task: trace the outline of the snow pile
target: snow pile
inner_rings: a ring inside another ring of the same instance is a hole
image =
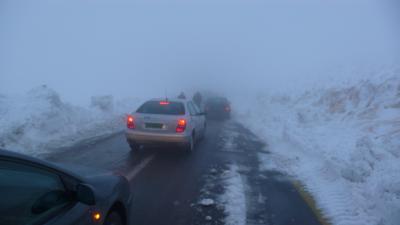
[[[225,224],[230,225],[245,225],[247,217],[246,199],[245,192],[245,185],[243,180],[241,176],[238,171],[238,167],[236,164],[232,164],[229,168],[223,175],[225,190],[224,194],[220,198],[220,202],[224,205],[224,209],[226,216],[225,220]]]
[[[203,199],[199,201],[199,204],[203,206],[211,206],[215,204],[214,200],[209,198],[205,198],[207,199]]]
[[[127,103],[114,102],[112,96],[100,96],[92,98],[91,107],[86,108],[74,106],[63,101],[55,91],[45,86],[41,86],[31,90],[23,96],[0,96],[0,148],[21,152],[31,155],[38,155],[50,152],[62,147],[66,147],[90,139],[98,138],[118,132],[124,129],[124,114],[127,110]],[[134,105],[128,110],[133,110],[136,103],[130,104]]]
[[[250,107],[237,114],[254,132],[264,138],[268,142],[270,154],[259,154],[265,168],[279,170],[295,177],[303,182],[307,190],[312,193],[318,205],[322,210],[327,218],[335,225],[349,224],[392,225],[399,224],[400,218],[400,70],[393,70],[382,75],[350,85],[334,88],[310,91],[300,96],[292,97],[287,96],[273,97],[259,95],[255,103],[247,100]]]

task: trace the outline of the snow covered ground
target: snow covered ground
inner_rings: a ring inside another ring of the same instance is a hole
[[[400,69],[393,69],[350,84],[310,91],[298,96],[274,96],[260,95],[254,99],[239,100],[234,106],[238,111],[235,117],[248,126],[268,143],[271,154],[259,154],[265,170],[278,170],[300,180],[305,186],[306,190],[311,193],[327,219],[334,225],[358,225],[362,224],[377,225],[398,225],[400,220]]]
[[[133,111],[141,101],[134,99],[119,101],[115,101],[112,96],[102,96],[92,97],[89,107],[80,107],[69,104],[63,101],[57,92],[46,86],[40,86],[31,90],[23,96],[10,96],[0,95],[0,148],[1,148],[36,156],[54,151],[62,147],[70,146],[86,140],[99,138],[116,133],[124,129],[125,113]]]

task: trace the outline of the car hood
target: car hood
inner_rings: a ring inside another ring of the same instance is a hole
[[[112,175],[113,173],[104,169],[91,167],[81,165],[65,163],[56,163],[56,165],[69,171],[73,173],[78,175],[83,178],[88,178],[97,176],[102,175]]]

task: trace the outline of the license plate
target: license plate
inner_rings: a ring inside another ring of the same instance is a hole
[[[163,128],[163,124],[157,123],[147,123],[145,124],[146,128],[158,129],[162,129]]]

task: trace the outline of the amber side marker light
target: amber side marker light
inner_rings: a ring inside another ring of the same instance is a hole
[[[99,222],[102,218],[102,217],[101,213],[97,212],[93,212],[92,214],[92,218],[94,222]]]

